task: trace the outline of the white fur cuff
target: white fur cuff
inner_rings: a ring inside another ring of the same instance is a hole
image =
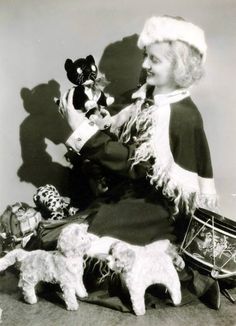
[[[66,145],[73,148],[76,152],[79,152],[85,144],[99,129],[96,124],[88,119],[86,119],[72,134],[68,139],[66,142]]]

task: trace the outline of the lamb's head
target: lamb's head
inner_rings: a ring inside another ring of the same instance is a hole
[[[57,249],[64,255],[68,257],[73,256],[81,256],[85,255],[87,250],[90,248],[91,244],[91,239],[89,233],[87,232],[88,226],[88,225],[84,223],[80,224],[72,223],[63,228],[63,229],[59,236],[57,244]]]
[[[120,273],[127,272],[132,269],[135,259],[135,252],[126,244],[122,242],[118,241],[113,244],[112,245],[110,249],[110,253],[107,257],[107,261],[108,267],[117,273]]]

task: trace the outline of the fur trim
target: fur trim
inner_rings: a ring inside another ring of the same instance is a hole
[[[151,44],[156,42],[171,41],[175,41],[179,40],[184,42],[194,47],[201,53],[203,57],[203,62],[206,59],[207,47],[205,40],[204,31],[197,26],[191,23],[181,19],[164,16],[160,16],[158,17],[152,17],[146,21],[146,22],[138,40],[138,47],[141,49]]]

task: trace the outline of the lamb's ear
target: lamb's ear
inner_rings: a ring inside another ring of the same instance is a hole
[[[165,240],[159,240],[155,243],[157,243],[157,247],[156,250],[167,251],[168,249],[171,245],[170,241],[167,239],[163,239]]]
[[[132,260],[134,260],[136,256],[135,251],[131,249],[129,249],[129,258]]]
[[[135,260],[136,255],[135,254],[134,250],[130,249],[127,249],[124,254],[126,261],[130,267],[131,266],[132,266]]]
[[[88,230],[88,226],[90,226],[86,223],[82,223],[78,225],[80,226],[80,228],[84,231],[86,232]]]
[[[82,223],[82,226],[84,231],[88,231],[88,224],[86,223]]]
[[[66,71],[70,70],[71,66],[72,68],[73,62],[71,59],[66,59],[64,66],[64,67]]]
[[[63,238],[62,240],[60,234],[57,242],[57,244],[56,249],[62,253],[63,253],[64,249],[64,243]]]
[[[99,253],[101,254],[97,254],[96,257],[98,260],[103,261],[108,261],[111,256],[109,254]]]

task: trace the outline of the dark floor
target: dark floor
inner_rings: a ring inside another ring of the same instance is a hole
[[[49,326],[53,325],[58,326],[62,325],[77,326],[96,326],[113,326],[117,325],[122,326],[144,326],[157,326],[181,326],[236,326],[236,304],[233,304],[223,296],[221,298],[221,307],[219,311],[212,310],[199,301],[180,307],[173,307],[162,304],[156,309],[151,309],[147,311],[145,316],[137,317],[130,313],[124,313],[95,305],[82,302],[80,304],[79,310],[74,312],[70,312],[65,309],[64,303],[59,300],[51,300],[40,297],[38,303],[34,305],[27,304],[22,301],[21,294],[17,287],[17,278],[15,274],[8,270],[5,274],[0,276],[0,308],[3,310],[2,315],[2,325],[16,326],[20,325],[29,326],[36,326],[40,325]],[[236,295],[236,289],[232,292]]]

